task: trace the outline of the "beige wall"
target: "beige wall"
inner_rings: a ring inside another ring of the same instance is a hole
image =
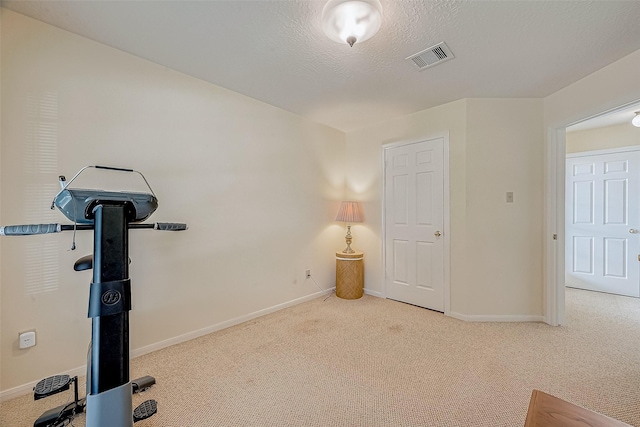
[[[465,314],[500,315],[542,315],[542,262],[543,158],[542,99],[475,99],[468,101],[467,125],[467,257],[464,264],[469,280],[466,297],[468,310]],[[506,203],[506,192],[514,192],[514,203]]]
[[[382,168],[381,163],[382,145],[397,142],[413,142],[448,132],[450,149],[451,313],[472,319],[489,316],[542,316],[542,260],[541,233],[543,148],[542,119],[542,100],[469,99],[455,102],[391,120],[372,127],[347,134],[347,183],[349,196],[363,201],[365,224],[354,226],[355,246],[366,253],[366,288],[384,295],[382,252]],[[514,191],[515,203],[506,204],[506,191]]]
[[[638,70],[640,66],[640,49],[615,62],[544,98],[544,107],[545,129],[560,127],[564,128],[568,125],[636,101],[640,100],[640,86],[629,83],[636,81]]]
[[[570,153],[617,148],[640,145],[640,129],[634,126],[630,122],[623,124],[579,131],[567,132],[566,137],[566,152]]]
[[[84,165],[101,164],[135,168],[143,172],[158,195],[160,206],[152,219],[158,221],[185,221],[191,229],[183,233],[131,231],[130,246],[133,307],[131,314],[131,349],[139,349],[315,293],[319,290],[303,274],[309,267],[317,282],[326,289],[334,285],[334,253],[343,243],[343,228],[332,220],[344,193],[345,134],[254,100],[8,11],[2,10],[2,79],[1,180],[3,225],[37,221],[65,221],[61,214],[47,210],[56,190],[57,174],[71,176]],[[7,390],[38,379],[84,365],[91,323],[86,317],[90,272],[72,272],[73,261],[92,252],[90,233],[79,233],[77,251],[70,251],[71,233],[50,236],[1,238],[1,390]],[[33,281],[32,273],[53,274],[52,291],[29,292],[26,285]],[[24,352],[17,348],[18,331],[37,328],[39,345]],[[52,257],[44,268],[42,258],[25,265],[30,253]],[[45,246],[53,244],[52,254]]]

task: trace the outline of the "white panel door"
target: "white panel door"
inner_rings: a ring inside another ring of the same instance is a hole
[[[640,248],[640,150],[607,154],[591,155],[567,158],[566,167],[566,245],[565,249],[566,279],[567,286],[628,296],[640,297],[640,266],[638,259]]]
[[[385,280],[387,297],[419,306],[444,312],[444,239],[443,235],[444,209],[444,138],[431,140],[385,149]]]

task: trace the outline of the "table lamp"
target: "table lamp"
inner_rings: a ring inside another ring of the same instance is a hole
[[[341,252],[346,253],[352,253],[356,252],[350,247],[352,241],[352,237],[350,229],[351,227],[351,223],[359,223],[363,220],[359,202],[349,201],[343,201],[337,214],[335,220],[338,221],[347,223],[347,233],[345,237],[347,245],[347,247]]]

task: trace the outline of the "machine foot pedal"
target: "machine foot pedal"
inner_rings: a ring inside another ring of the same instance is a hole
[[[132,386],[133,394],[146,391],[148,389],[156,383],[155,378],[151,376],[146,376],[139,378],[132,381]]]
[[[84,411],[85,403],[84,399],[80,400],[82,401],[69,403],[49,410],[43,413],[34,423],[34,427],[46,427],[67,425],[66,423],[72,420],[76,415],[81,413]]]
[[[133,415],[134,422],[142,421],[154,415],[157,411],[157,402],[154,400],[147,400],[141,404],[134,410]]]
[[[42,380],[38,382],[34,388],[34,400],[38,400],[58,393],[69,389],[70,385],[71,379],[69,375],[57,375]]]

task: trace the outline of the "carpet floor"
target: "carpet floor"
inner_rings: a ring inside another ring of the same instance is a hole
[[[523,426],[532,389],[538,389],[635,426],[640,426],[640,299],[567,289],[567,326],[553,327],[540,323],[468,323],[410,305],[364,295],[360,300],[318,299],[134,359],[131,363],[132,378],[147,375],[156,376],[157,384],[145,393],[134,396],[134,406],[146,399],[158,400],[158,414],[136,425],[141,427],[278,426],[361,426],[510,427]],[[28,427],[44,411],[66,401],[70,392],[35,402],[29,395],[0,404],[0,425],[4,427]],[[74,419],[74,427],[85,426],[83,414]]]

